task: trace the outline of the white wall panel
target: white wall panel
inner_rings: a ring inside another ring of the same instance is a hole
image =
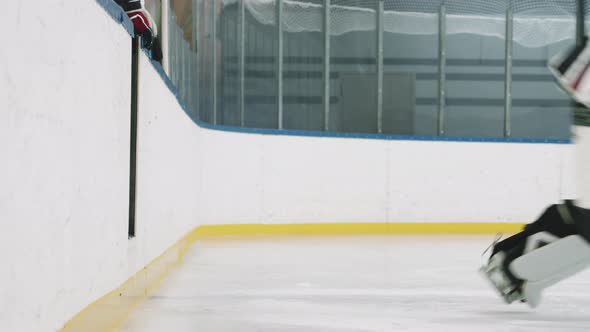
[[[265,207],[267,214],[264,222],[298,223],[321,222],[373,222],[386,221],[387,206],[386,201],[387,180],[385,176],[387,167],[387,141],[302,137],[277,137],[271,140],[269,136],[260,137],[265,143],[264,169]]]
[[[561,170],[569,145],[475,143],[447,142],[407,142],[397,145],[393,145],[390,151],[392,161],[391,204],[396,207],[391,216],[391,221],[466,222],[529,222],[548,204],[558,202],[562,194],[561,188],[562,184]]]
[[[413,141],[394,141],[290,136],[257,135],[205,130],[204,144],[204,195],[209,210],[203,221],[209,223],[252,223],[369,222],[529,222],[547,205],[573,196],[572,183],[567,178],[574,175],[566,171],[571,163],[571,145]]]
[[[202,131],[203,138],[202,147],[203,160],[201,173],[202,181],[202,195],[203,199],[202,222],[207,223],[256,223],[261,222],[264,193],[262,185],[263,157],[263,145],[258,135],[234,134],[203,129],[197,129]]]
[[[128,33],[118,24],[94,1],[78,1],[68,2],[48,0],[44,1],[10,1],[2,4],[2,18],[0,22],[0,95],[0,251],[0,324],[5,331],[54,331],[81,309],[123,281],[127,274],[123,268],[124,257],[120,254],[126,246],[128,181],[130,80],[131,45]]]

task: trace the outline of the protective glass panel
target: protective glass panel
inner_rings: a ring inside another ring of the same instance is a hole
[[[239,50],[240,44],[239,31],[239,5],[237,1],[224,3],[221,14],[219,18],[219,26],[220,46],[219,44],[220,73],[219,77],[220,83],[220,102],[218,124],[240,126],[241,122],[240,117],[239,99],[240,89]]]
[[[511,120],[512,137],[535,138],[569,138],[573,103],[566,93],[558,88],[547,66],[548,61],[556,54],[562,52],[575,44],[575,20],[576,0],[554,2],[551,9],[539,6],[535,7],[530,7],[514,4],[514,36],[527,36],[528,43],[513,43],[512,103]],[[540,42],[547,39],[551,42]]]
[[[502,137],[504,133],[504,101],[505,29],[506,1],[494,1],[490,2],[474,1],[480,5],[474,7],[466,5],[464,1],[454,0],[445,2],[446,14],[446,36],[444,44],[446,59],[446,79],[445,84],[446,96],[445,100],[446,104],[444,120],[445,136],[453,136]],[[487,26],[487,31],[480,30],[480,26]]]
[[[284,129],[309,130],[324,130],[323,91],[323,52],[324,48],[323,21],[323,6],[321,2],[299,1],[283,1],[283,95]]]
[[[144,4],[146,9],[150,14],[157,26],[157,31],[161,32],[162,30],[161,21],[161,0],[145,0]]]
[[[507,123],[513,137],[538,138],[564,138],[569,136],[571,109],[569,98],[557,89],[546,67],[548,58],[572,44],[575,33],[575,0],[526,1],[512,2],[505,0],[446,0],[426,1],[385,0],[383,15],[383,115],[381,125],[385,134],[436,135],[439,118],[439,52],[445,51],[445,107],[440,119],[446,136],[503,137]],[[377,98],[378,0],[331,0],[329,11],[329,43],[324,42],[324,0],[297,0],[283,1],[282,21],[283,51],[283,81],[278,83],[278,37],[276,0],[244,0],[244,25],[242,26],[238,0],[194,0],[192,11],[200,18],[195,22],[171,9],[177,30],[169,37],[170,59],[170,75],[185,103],[193,106],[199,101],[201,119],[207,121],[230,125],[240,125],[242,120],[247,127],[277,128],[279,106],[277,102],[279,85],[283,88],[283,124],[285,129],[325,130],[325,109],[324,105],[325,71],[329,76],[329,131],[376,133],[378,129]],[[512,106],[506,114],[506,17],[509,2],[513,11]],[[444,3],[445,34],[440,45],[439,30],[439,11]],[[197,66],[190,51],[198,48],[198,81],[194,78]],[[324,67],[324,53],[329,46],[329,68]],[[181,4],[173,2],[172,9],[180,8]],[[191,23],[194,30],[186,29]]]
[[[244,0],[244,6],[245,24],[243,34],[245,50],[244,54],[245,58],[244,83],[244,123],[245,127],[266,128],[278,128],[278,123],[276,85],[277,37],[275,19],[275,1]]]
[[[170,1],[167,20],[168,59],[167,60],[169,77],[175,85],[180,98],[192,116],[196,116],[198,107],[197,102],[198,91],[197,90],[197,55],[195,49],[196,39],[196,24],[195,20],[197,16],[196,12],[198,5],[197,1],[178,1]],[[153,10],[159,14],[156,2],[146,2],[146,8],[154,8]],[[159,27],[157,31],[162,31]]]
[[[203,121],[213,123],[213,68],[214,64],[213,57],[213,47],[214,41],[213,28],[215,15],[213,15],[216,1],[212,0],[200,0],[199,5],[198,37],[199,43],[198,57],[199,79],[199,118]]]
[[[377,1],[371,0],[333,0],[331,5],[330,16],[330,73],[331,77],[330,120],[330,129],[335,131],[361,133],[378,133],[377,94],[377,84],[376,66],[377,58]]]
[[[384,4],[384,61],[383,94],[383,133],[414,135],[437,135],[437,116],[438,80],[439,76],[438,65],[439,34],[438,29],[438,14],[440,7],[439,2],[433,1],[417,6],[404,0],[386,0]]]

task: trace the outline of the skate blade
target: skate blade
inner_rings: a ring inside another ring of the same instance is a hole
[[[510,304],[516,301],[522,301],[523,299],[522,295],[517,290],[510,288],[505,287],[501,287],[498,282],[497,278],[491,277],[494,273],[494,269],[491,270],[484,266],[479,269],[479,273],[492,287],[499,296],[506,304]]]

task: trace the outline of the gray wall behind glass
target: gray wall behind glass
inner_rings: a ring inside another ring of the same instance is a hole
[[[501,137],[503,122],[504,50],[505,40],[471,34],[447,35],[446,103],[448,111],[447,136],[470,136]],[[389,129],[385,133],[419,135],[436,135],[436,117],[438,68],[437,64],[438,36],[407,35],[384,32],[384,105],[395,103],[396,98],[405,106],[408,98],[413,98],[413,105],[393,108],[393,116],[384,116],[384,121],[401,121],[383,127]],[[571,42],[537,48],[526,48],[514,43],[512,137],[547,138],[565,138],[570,137],[571,111],[569,98],[556,87],[546,66],[548,59]],[[284,102],[285,116],[284,125],[285,129],[322,130],[324,117],[322,104],[323,82],[323,36],[321,32],[284,32]],[[260,23],[246,11],[247,40],[245,77],[247,84],[245,99],[247,126],[273,128],[277,126],[276,101],[276,26]],[[344,83],[351,73],[371,73],[375,76],[375,31],[358,31],[332,37],[330,79],[331,131],[367,132],[367,122],[372,122],[372,104],[357,110],[358,114],[353,122],[342,121],[349,109],[345,103],[351,97],[343,95],[347,85],[355,83]],[[219,123],[236,124],[235,117],[237,110],[236,83],[238,79],[238,61],[236,47],[236,6],[226,6],[219,20],[222,69],[221,76],[221,107],[226,117]],[[410,115],[395,112],[415,112]],[[368,121],[362,121],[365,113]]]

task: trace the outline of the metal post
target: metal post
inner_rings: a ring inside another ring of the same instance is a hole
[[[198,29],[198,24],[201,18],[199,16],[199,0],[192,0],[192,48],[193,52],[197,52],[198,48],[198,41],[199,43],[198,37],[199,27]]]
[[[177,84],[176,77],[176,46],[175,42],[176,34],[176,24],[174,15],[173,11],[169,9],[168,12],[168,31],[167,35],[168,39],[167,45],[168,49],[168,56],[169,60],[167,62],[168,71],[168,75],[171,80],[175,85]]]
[[[198,119],[197,104],[197,96],[199,92],[199,77],[195,74],[196,72],[195,68],[197,67],[196,54],[199,41],[199,7],[197,0],[192,0],[192,15],[193,19],[192,20],[193,24],[192,29],[192,43],[193,48],[189,54],[190,71],[189,73],[191,82],[190,89],[190,94],[191,98],[190,107],[192,113],[195,119]]]
[[[238,30],[238,36],[237,34],[239,45],[238,44],[239,59],[239,96],[240,124],[241,128],[245,126],[245,0],[239,0],[239,7]]]
[[[324,79],[323,83],[324,87],[323,96],[324,118],[324,130],[329,132],[330,114],[330,5],[330,0],[325,0],[324,3],[323,24],[324,36],[324,44],[323,79]]]
[[[276,14],[277,36],[277,100],[278,122],[278,129],[283,129],[283,73],[283,33],[282,29],[283,13],[283,0],[276,0]]]
[[[173,81],[178,89],[178,73],[179,75],[178,68],[179,70],[178,61],[179,54],[178,49],[178,27],[176,24],[176,18],[174,13],[172,11],[172,15],[169,19],[170,24],[173,24],[170,29],[171,41],[169,44],[171,49],[169,50],[171,59],[169,66],[171,72],[171,76]]]
[[[513,16],[512,9],[508,7],[506,14],[505,48],[505,93],[504,97],[505,99],[504,122],[504,137],[511,137],[511,119],[512,97],[512,60],[513,50]]]
[[[216,20],[217,16],[216,8],[217,0],[212,0],[211,15],[211,21],[212,25],[211,30],[212,66],[212,94],[213,120],[213,124],[217,124],[218,113],[217,100],[217,41],[216,43],[217,35],[217,24]]]
[[[384,0],[378,0],[377,17],[377,30],[377,89],[377,121],[378,133],[383,133],[383,67],[383,47],[384,41],[383,37],[384,29]]]
[[[200,83],[199,60],[198,55],[196,52],[192,54],[193,68],[192,73],[194,80],[194,84],[193,107],[193,111],[196,120],[200,119],[199,115],[200,103]]]
[[[439,45],[438,56],[439,58],[438,71],[439,69],[438,78],[438,135],[442,137],[445,133],[445,88],[446,56],[445,48],[446,26],[446,10],[444,5],[441,5],[439,13]]]
[[[585,36],[585,1],[583,0],[577,0],[576,23],[576,45],[582,45],[584,36]]]
[[[169,68],[169,15],[170,7],[169,0],[162,0],[161,5],[161,31],[159,31],[159,36],[161,44],[162,52],[162,66],[166,74],[170,75]]]
[[[199,35],[199,23],[201,19],[199,15],[199,8],[200,0],[193,0],[193,49],[194,53],[192,57],[193,69],[190,74],[193,75],[194,83],[194,88],[193,111],[196,119],[199,119],[199,105],[200,88],[199,53],[200,44]]]
[[[180,29],[176,23],[176,17],[175,13],[171,11],[172,15],[169,19],[172,25],[170,29],[171,39],[171,57],[172,61],[169,65],[171,72],[172,80],[176,86],[179,94],[182,87],[179,85],[180,79],[180,65],[179,38],[179,29]]]
[[[186,42],[183,37],[183,32],[184,31],[180,30],[179,39],[179,47],[180,49],[179,56],[180,76],[179,85],[182,86],[182,92],[185,104],[188,98],[188,87],[189,89],[187,74],[187,56],[186,51],[188,46]]]
[[[170,69],[173,75],[173,81],[177,87],[178,90],[180,90],[179,82],[180,80],[180,65],[179,57],[180,59],[179,44],[179,31],[180,29],[176,23],[176,15],[172,12],[170,19],[171,24],[174,24],[170,30],[172,34],[172,40],[171,44],[172,48],[171,52],[172,54],[171,58],[173,59]]]

